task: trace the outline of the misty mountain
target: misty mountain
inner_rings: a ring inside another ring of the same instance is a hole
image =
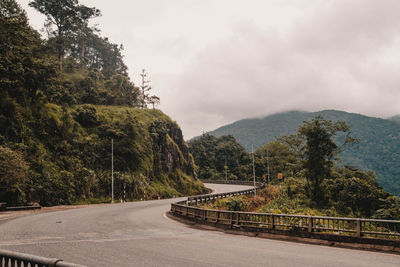
[[[398,115],[394,116],[387,119],[395,122],[400,123],[400,115]]]
[[[373,170],[377,176],[377,181],[385,190],[400,196],[400,116],[396,116],[389,119],[383,119],[365,116],[360,114],[349,113],[341,111],[331,110],[325,110],[317,112],[310,112],[292,111],[270,115],[263,118],[244,119],[219,128],[209,133],[218,137],[228,134],[232,134],[240,144],[250,151],[253,143],[255,149],[281,136],[295,133],[300,125],[304,122],[312,119],[318,115],[322,115],[324,119],[335,121],[344,121],[351,126],[351,132],[352,136],[359,139],[359,146],[354,146],[346,148],[340,155],[341,160],[340,164],[353,166],[365,170]],[[339,140],[340,136],[336,138]]]

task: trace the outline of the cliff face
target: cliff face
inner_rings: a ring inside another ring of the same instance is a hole
[[[178,125],[174,122],[170,122],[168,125],[168,136],[167,141],[163,150],[163,153],[165,153],[165,160],[164,162],[166,169],[164,170],[170,172],[177,168],[184,170],[186,174],[197,179],[194,161],[192,156],[189,152],[188,146],[183,138],[182,132]]]

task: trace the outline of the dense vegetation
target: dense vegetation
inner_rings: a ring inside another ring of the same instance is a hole
[[[242,146],[238,144],[233,136],[229,135],[218,138],[208,134],[204,134],[199,138],[190,142],[189,143],[189,151],[194,157],[196,165],[199,167],[198,177],[201,179],[208,179],[217,180],[222,178],[232,180],[240,179],[246,176],[248,172],[247,167],[248,169],[249,159],[248,154]]]
[[[150,88],[146,72],[142,73],[142,84],[136,88],[127,75],[127,68],[122,60],[121,47],[100,36],[99,31],[88,26],[88,20],[99,15],[100,11],[79,4],[77,0],[51,1],[39,0],[31,1],[31,5],[48,17],[46,25],[49,34],[47,39],[42,39],[37,31],[30,27],[25,13],[14,0],[2,0],[0,5],[0,202],[16,205],[38,202],[42,205],[49,205],[106,201],[110,200],[111,178],[111,140],[114,139],[115,198],[121,198],[125,189],[127,199],[153,198],[198,193],[204,190],[203,184],[197,180],[193,161],[178,125],[157,109],[146,109],[148,104],[156,104],[158,97],[149,95]]]
[[[218,137],[229,134],[234,136],[237,140],[247,151],[251,151],[251,146],[253,143],[255,148],[259,148],[265,144],[273,141],[278,137],[294,134],[304,121],[310,120],[316,116],[321,115],[326,119],[334,121],[345,121],[351,128],[351,133],[353,137],[359,139],[359,146],[350,147],[342,152],[340,155],[342,166],[347,165],[353,166],[359,169],[368,170],[373,170],[377,176],[377,182],[386,190],[396,195],[400,195],[400,125],[395,119],[399,117],[394,117],[388,120],[364,116],[359,114],[348,113],[340,111],[327,110],[315,113],[294,111],[271,115],[261,119],[250,119],[238,121],[232,124],[224,126],[216,130],[209,133]],[[343,140],[343,135],[339,135],[334,139],[338,144]]]
[[[289,136],[285,136],[260,148],[256,153],[256,162],[261,168],[257,174],[258,180],[266,169],[267,162],[263,156],[265,151],[268,151],[268,158],[270,165],[271,183],[264,189],[259,192],[257,197],[236,197],[220,200],[211,205],[215,208],[234,210],[270,212],[279,213],[304,214],[336,216],[363,217],[370,217],[390,219],[400,219],[400,199],[384,191],[376,182],[374,173],[370,171],[366,172],[349,166],[342,167],[334,164],[334,160],[344,146],[339,146],[333,141],[333,137],[341,132],[346,133],[342,144],[348,144],[356,141],[351,137],[348,126],[343,122],[334,123],[318,116],[311,121],[306,122],[299,128],[296,134]],[[195,160],[198,155],[194,154]],[[201,140],[204,136],[195,141]]]

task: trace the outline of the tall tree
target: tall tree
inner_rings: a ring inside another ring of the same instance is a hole
[[[324,120],[322,116],[317,116],[310,122],[306,122],[299,128],[298,133],[299,137],[305,141],[304,152],[303,167],[305,168],[308,188],[312,202],[320,207],[323,203],[324,195],[321,188],[321,184],[324,179],[330,177],[333,165],[333,161],[337,155],[342,149],[345,144],[356,142],[357,141],[350,136],[350,127],[344,122],[339,121],[335,123],[328,120]],[[342,132],[346,134],[342,145],[338,146],[332,139],[338,132]]]
[[[34,0],[29,3],[29,5],[45,15],[47,18],[47,25],[54,25],[58,28],[51,32],[54,36],[56,40],[56,47],[59,69],[62,73],[62,63],[66,48],[73,36],[75,34],[83,27],[87,26],[87,21],[91,18],[96,17],[100,15],[100,11],[94,7],[90,8],[79,4],[78,0]]]
[[[101,15],[100,10],[94,8],[90,8],[83,5],[79,5],[77,8],[77,21],[76,25],[77,27],[75,33],[76,31],[76,37],[79,49],[79,59],[81,63],[83,63],[85,59],[85,48],[86,44],[94,33],[94,31],[100,31],[94,27],[89,27],[89,19],[100,16]]]
[[[40,98],[40,95],[50,87],[56,70],[52,60],[43,52],[42,43],[39,34],[28,25],[28,20],[25,13],[16,2],[15,0],[4,0],[0,2],[0,99],[0,115],[7,111],[6,104],[8,97],[17,98],[19,104],[30,105],[32,100]]]
[[[141,78],[140,93],[141,91],[140,100],[140,106],[143,110],[143,108],[147,108],[147,101],[149,97],[149,91],[153,88],[149,85],[150,81],[148,79],[148,75],[144,68],[140,74]]]

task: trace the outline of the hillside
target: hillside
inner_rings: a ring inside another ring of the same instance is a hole
[[[378,183],[386,190],[396,195],[400,195],[400,124],[390,120],[368,117],[363,115],[332,110],[326,110],[318,112],[307,112],[293,111],[275,114],[257,119],[249,119],[241,120],[214,130],[209,133],[218,137],[229,134],[233,135],[241,145],[245,147],[247,151],[251,151],[251,144],[254,144],[255,149],[281,136],[295,133],[298,127],[306,120],[310,120],[316,116],[321,115],[326,119],[334,121],[344,121],[350,125],[352,136],[359,139],[359,147],[348,147],[340,156],[343,160],[342,164],[349,165],[365,170],[372,170],[376,173]]]
[[[25,12],[15,0],[0,1],[0,202],[6,202],[10,205],[23,205],[37,203],[44,205],[53,205],[77,203],[110,202],[111,198],[111,141],[114,145],[114,193],[116,199],[153,199],[202,193],[206,190],[203,185],[196,177],[195,166],[178,125],[155,107],[159,100],[158,96],[149,96],[150,87],[143,70],[143,84],[138,87],[133,84],[127,74],[127,68],[122,59],[122,46],[113,43],[88,26],[88,19],[101,15],[99,10],[79,5],[77,1],[72,1],[67,7],[64,1],[49,2],[45,6],[41,0],[30,2],[38,11],[46,14],[49,23],[59,20],[63,25],[47,25],[60,28],[51,32],[46,40],[29,25]],[[82,9],[88,12],[84,17],[81,13]],[[59,19],[66,12],[69,16]],[[154,109],[148,109],[147,105],[152,105]]]
[[[46,104],[41,110],[40,121],[25,119],[23,124],[29,134],[25,134],[23,142],[14,143],[9,138],[0,143],[0,175],[22,172],[17,179],[6,182],[11,183],[10,187],[19,189],[15,190],[0,191],[0,201],[18,204],[37,202],[43,205],[49,205],[109,201],[111,194],[111,139],[114,139],[114,190],[116,199],[123,198],[123,190],[127,199],[152,199],[160,197],[170,197],[203,192],[204,188],[201,182],[195,179],[195,168],[193,160],[184,141],[179,126],[159,110],[147,110],[123,107],[82,105],[66,108],[53,104]],[[27,167],[21,171],[20,163]],[[19,164],[9,159],[18,159]]]
[[[400,123],[400,115],[398,115],[394,116],[387,119],[395,122]]]

